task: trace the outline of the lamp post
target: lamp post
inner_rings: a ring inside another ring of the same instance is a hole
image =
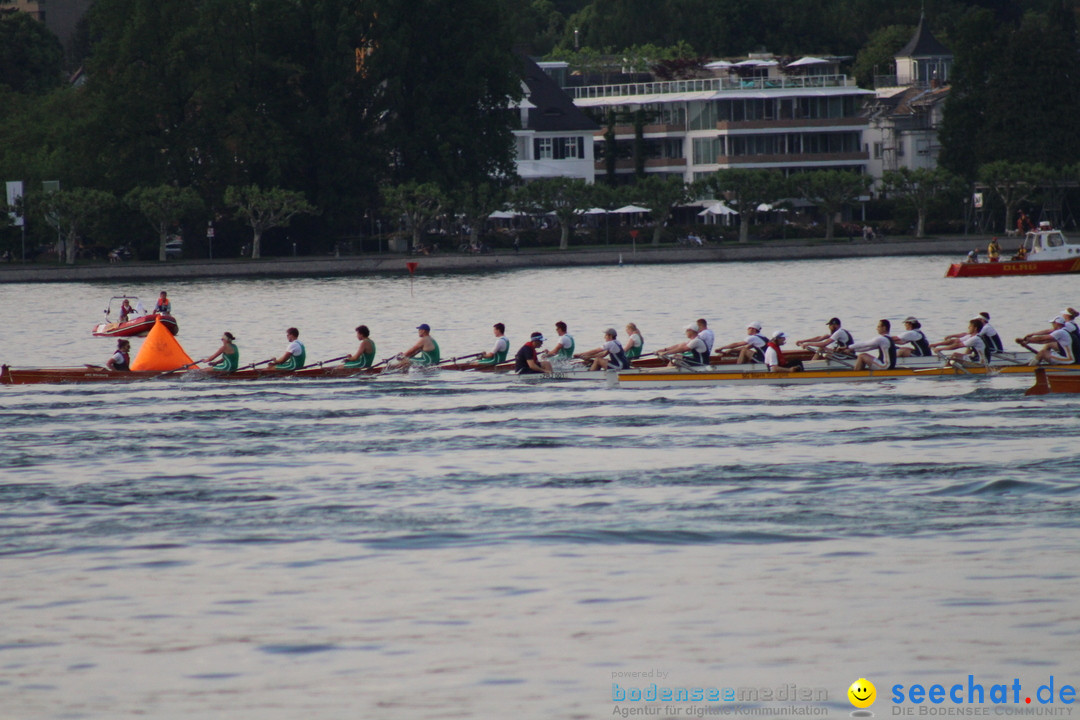
[[[378,229],[378,251],[381,255],[382,249],[382,234],[381,225],[382,227],[381,219],[375,221]]]
[[[212,246],[213,240],[215,236],[215,232],[212,220],[208,221],[208,225],[206,235],[208,242],[208,256],[211,261],[213,257],[212,250]]]

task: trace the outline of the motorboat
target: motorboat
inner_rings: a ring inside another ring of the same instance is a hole
[[[1074,273],[1080,272],[1080,243],[1071,242],[1060,230],[1051,228],[1045,221],[1038,230],[1027,233],[1017,254],[1013,259],[994,262],[971,262],[953,263],[946,272],[946,277],[980,277]]]
[[[92,334],[97,337],[120,337],[145,336],[159,319],[164,326],[174,335],[178,335],[178,324],[172,315],[160,313],[148,313],[143,309],[136,296],[123,295],[111,297],[104,311],[104,321],[94,327]],[[132,314],[122,315],[114,322],[111,317],[111,303],[116,300],[125,301],[136,301],[135,308]]]

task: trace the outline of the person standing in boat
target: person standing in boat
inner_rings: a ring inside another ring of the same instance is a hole
[[[630,364],[623,347],[617,339],[617,331],[613,328],[608,328],[604,333],[604,342],[601,347],[578,354],[573,357],[584,360],[592,360],[590,370],[621,370],[628,369]]]
[[[291,327],[285,332],[289,343],[285,352],[280,358],[272,358],[268,361],[273,369],[290,371],[299,369],[304,366],[306,357],[306,347],[298,340],[299,334],[298,328]]]
[[[545,355],[556,360],[569,360],[573,358],[575,347],[575,342],[573,337],[568,332],[567,324],[562,321],[558,321],[555,325],[556,333],[558,337],[554,348],[544,351]]]
[[[877,335],[872,340],[852,344],[849,349],[857,355],[854,370],[877,369],[893,369],[896,365],[897,351],[895,343],[890,335],[891,329],[891,322],[886,319],[881,319],[877,326]],[[870,354],[873,350],[877,350],[877,358]]]
[[[213,354],[200,362],[207,363],[211,363],[219,358],[222,360],[219,363],[210,367],[209,369],[215,371],[228,373],[235,372],[239,366],[239,350],[235,343],[235,338],[230,332],[226,331],[221,338],[222,344],[220,348]]]
[[[1052,328],[1049,332],[1041,331],[1026,335],[1022,338],[1017,338],[1016,342],[1026,348],[1037,354],[1028,364],[1033,366],[1041,364],[1062,365],[1076,363],[1077,356],[1080,351],[1080,341],[1066,329],[1066,319],[1060,315],[1055,317],[1050,321]],[[1044,344],[1043,348],[1037,351],[1030,347],[1031,342]]]
[[[119,339],[117,345],[117,349],[107,362],[106,366],[110,371],[125,372],[130,371],[130,341],[123,339]]]
[[[699,338],[696,324],[685,327],[686,341],[660,349],[655,353],[659,356],[667,356],[679,353],[683,354],[681,358],[671,359],[671,366],[681,365],[704,366],[709,364],[709,358],[704,341]]]
[[[747,335],[745,341],[734,342],[719,348],[717,353],[721,355],[729,351],[739,351],[737,363],[742,364],[764,362],[764,355],[768,340],[761,332],[762,328],[762,323],[758,321],[753,321],[747,324]]]
[[[122,324],[128,321],[135,311],[126,297],[122,303],[120,309],[118,322]]]
[[[833,317],[827,323],[828,333],[796,342],[796,345],[806,349],[813,350],[820,354],[827,350],[841,354],[849,354],[848,347],[855,342],[850,332],[842,328],[842,324],[839,318]]]
[[[505,324],[500,322],[493,325],[493,333],[496,338],[491,350],[481,353],[479,363],[485,365],[489,365],[498,364],[506,361],[510,345],[509,339],[505,337]]]
[[[627,340],[624,346],[624,350],[629,360],[633,360],[641,356],[643,349],[643,338],[636,324],[631,322],[626,325]]]
[[[988,261],[992,263],[999,262],[1001,250],[997,237],[993,237],[988,245],[987,250]]]
[[[171,315],[171,303],[167,297],[166,291],[161,291],[154,310],[154,314],[162,314]]]
[[[393,366],[399,368],[408,367],[414,365],[420,367],[430,367],[438,364],[442,356],[437,342],[430,334],[430,325],[423,323],[416,327],[419,338],[415,344],[398,356],[399,362]]]
[[[376,351],[376,345],[370,338],[370,330],[366,325],[362,324],[355,329],[359,343],[357,351],[345,358],[344,367],[349,368],[368,368],[372,367]]]
[[[521,347],[515,357],[515,372],[519,374],[543,374],[552,372],[552,364],[545,360],[538,360],[537,351],[543,344],[544,338],[541,332],[535,332],[530,335],[530,340]]]
[[[897,352],[898,357],[929,357],[933,355],[930,343],[921,328],[921,324],[916,318],[909,316],[903,322],[906,330],[891,338],[898,345]],[[898,347],[903,344],[910,346]]]

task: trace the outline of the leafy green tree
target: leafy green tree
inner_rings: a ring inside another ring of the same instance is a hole
[[[931,207],[935,201],[945,196],[962,192],[964,184],[962,179],[943,168],[922,168],[916,169],[902,168],[896,171],[886,171],[882,178],[885,189],[889,196],[896,199],[898,203],[911,209],[917,216],[916,237],[921,238],[925,237],[925,223]]]
[[[859,51],[851,68],[851,73],[860,87],[873,88],[876,74],[888,75],[890,67],[894,69],[894,56],[911,38],[914,31],[912,27],[905,25],[892,25],[875,30],[866,45]]]
[[[448,198],[436,183],[419,183],[413,180],[399,185],[381,187],[382,200],[387,210],[396,217],[404,218],[406,226],[412,237],[412,248],[418,250],[421,246],[422,234],[427,225],[441,214],[449,203]]]
[[[749,242],[749,229],[751,221],[761,204],[775,202],[785,195],[786,183],[779,171],[769,170],[741,169],[723,169],[704,179],[701,183],[718,198],[723,198],[728,206],[740,214],[739,242],[744,243]]]
[[[653,245],[659,247],[665,222],[670,218],[672,210],[677,206],[690,202],[693,198],[691,186],[678,177],[661,178],[652,174],[631,187],[630,193],[636,203],[650,208],[653,221]]]
[[[523,211],[535,214],[553,212],[560,226],[560,250],[568,250],[570,233],[579,221],[581,212],[588,208],[592,195],[592,189],[584,180],[573,178],[558,177],[539,179],[521,186],[514,192],[513,205]]]
[[[43,23],[33,19],[25,12],[6,12],[0,9],[0,85],[6,85],[16,92],[26,94],[41,94],[56,88],[62,83],[63,48],[59,40]]]
[[[192,188],[179,188],[169,185],[163,185],[151,188],[137,187],[125,195],[125,202],[143,215],[159,235],[159,261],[164,262],[166,258],[166,247],[170,229],[186,217],[201,212],[205,209],[204,202]]]
[[[817,205],[825,216],[826,240],[833,239],[836,216],[848,205],[858,197],[867,193],[872,182],[871,176],[850,171],[828,170],[802,172],[790,178],[791,186],[799,196]]]
[[[41,200],[40,207],[47,222],[55,228],[62,235],[67,265],[75,264],[79,238],[94,221],[115,202],[115,197],[109,193],[99,190],[87,188],[76,188],[71,190],[59,190],[46,193]]]
[[[1046,165],[1031,163],[1017,163],[1006,161],[996,161],[979,167],[978,180],[994,190],[1003,203],[1005,210],[1005,229],[1015,227],[1014,215],[1018,206],[1039,190],[1040,186],[1050,181],[1054,174]]]
[[[227,188],[224,197],[226,204],[237,208],[236,216],[250,225],[253,231],[252,259],[259,259],[261,255],[261,240],[264,233],[269,229],[288,226],[292,218],[298,214],[315,214],[316,210],[300,192],[276,188],[263,189],[254,185],[241,187],[231,186]]]
[[[505,182],[493,181],[479,184],[465,184],[456,189],[452,196],[452,205],[463,215],[470,231],[470,245],[476,248],[479,244],[479,234],[487,219],[490,214],[505,207],[510,197],[510,188]]]

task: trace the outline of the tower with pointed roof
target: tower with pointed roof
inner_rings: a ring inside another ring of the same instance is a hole
[[[953,59],[953,55],[932,33],[926,26],[925,15],[921,15],[917,29],[910,41],[894,56],[897,73],[897,86],[940,86],[948,83]]]

